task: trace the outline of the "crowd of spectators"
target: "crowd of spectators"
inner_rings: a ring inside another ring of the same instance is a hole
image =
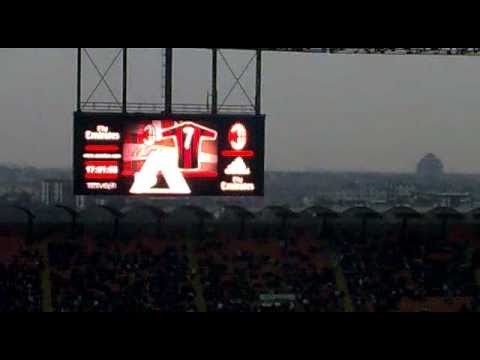
[[[17,254],[12,256],[9,262],[0,262],[0,313],[11,312],[38,312],[42,311],[41,272],[43,265],[39,252],[34,250],[22,250]]]
[[[51,241],[48,246],[48,264],[44,264],[40,251],[22,249],[5,261],[0,262],[0,312],[42,312],[42,271],[48,266],[53,312],[193,312],[197,311],[220,312],[343,312],[350,301],[355,312],[436,311],[474,312],[480,310],[480,294],[475,277],[472,243],[451,236],[447,241],[422,241],[418,238],[400,242],[398,236],[360,239],[360,234],[352,228],[337,226],[334,232],[320,236],[315,232],[291,225],[284,234],[274,227],[257,232],[253,225],[241,240],[234,232],[210,231],[201,237],[202,241],[191,241],[188,248],[186,241],[149,238],[114,242],[101,239],[94,241],[88,236],[76,241]],[[346,284],[345,288],[339,285],[337,267],[342,270]]]
[[[54,311],[64,312],[183,312],[195,310],[194,303],[195,293],[188,280],[189,272],[188,260],[183,246],[166,246],[155,252],[140,243],[132,243],[130,247],[125,247],[110,245],[101,246],[90,252],[86,251],[84,247],[74,244],[51,244],[50,249],[50,262]]]
[[[202,244],[197,248],[196,255],[199,260],[199,273],[204,290],[204,295],[207,305],[207,310],[213,312],[307,312],[342,311],[344,294],[339,292],[336,288],[335,276],[328,264],[327,250],[310,238],[297,233],[292,235],[286,245],[275,237],[266,236],[260,239],[240,240],[224,238],[215,238]]]
[[[397,311],[472,311],[477,310],[478,294],[473,271],[468,255],[471,250],[467,242],[432,242],[426,243],[411,241],[406,244],[396,241],[385,241],[377,242],[369,240],[365,242],[352,241],[357,235],[343,231],[336,238],[337,262],[341,265],[346,277],[351,298],[356,311],[388,312]]]

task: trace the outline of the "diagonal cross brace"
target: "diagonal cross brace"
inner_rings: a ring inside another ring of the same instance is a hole
[[[240,75],[240,76],[237,77],[234,70],[233,70],[228,61],[223,54],[221,50],[219,52],[224,62],[235,80],[235,83],[225,97],[220,107],[220,109],[224,106],[226,102],[237,86],[239,86],[252,107],[252,108],[256,108],[251,98],[248,94],[248,93],[243,86],[241,82],[241,80],[249,68],[253,61],[256,57],[255,55],[253,56],[243,69]]]
[[[113,91],[106,80],[106,76],[107,76],[111,69],[118,59],[121,54],[123,50],[121,48],[119,51],[105,71],[106,72],[102,73],[87,50],[88,49],[84,49],[85,52],[91,63],[97,72],[100,78],[99,82],[97,84],[88,97],[85,103],[88,103],[96,91],[102,83],[103,82],[107,88],[111,95],[118,105],[122,105],[118,99],[115,95]]]

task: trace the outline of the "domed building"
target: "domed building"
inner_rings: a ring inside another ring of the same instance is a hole
[[[444,166],[441,160],[433,154],[428,154],[418,163],[417,168],[417,176],[423,178],[438,178],[444,174]]]

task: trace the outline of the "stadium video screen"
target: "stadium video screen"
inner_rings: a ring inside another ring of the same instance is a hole
[[[217,116],[200,115],[160,117],[150,115],[137,115],[74,113],[74,187],[76,195],[110,195],[183,196],[264,196],[264,168],[265,116]]]

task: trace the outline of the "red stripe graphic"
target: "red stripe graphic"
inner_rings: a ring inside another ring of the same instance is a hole
[[[97,152],[112,153],[120,151],[119,146],[115,145],[86,145],[85,147],[85,151],[88,152]]]
[[[85,174],[85,179],[90,180],[116,180],[118,179],[118,175],[116,174]]]
[[[255,156],[255,152],[253,151],[240,151],[229,150],[225,151],[222,151],[222,156],[225,157],[236,157],[251,158]]]
[[[118,166],[118,161],[86,161],[85,164],[85,166]]]

